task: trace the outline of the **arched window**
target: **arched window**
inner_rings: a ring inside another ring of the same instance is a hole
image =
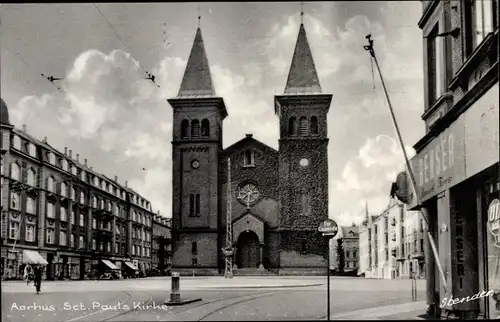
[[[193,241],[195,242],[192,242],[192,254],[195,255],[197,254],[197,242]]]
[[[99,180],[96,175],[95,177],[94,175],[93,183],[94,181],[94,186],[98,187],[99,185]]]
[[[80,202],[81,204],[85,204],[85,195],[83,191],[81,191],[80,194]]]
[[[310,122],[310,124],[311,134],[318,134],[318,120],[316,116],[312,116]]]
[[[185,119],[181,121],[181,137],[184,138],[188,138],[189,136],[189,121]]]
[[[51,192],[54,192],[54,179],[53,177],[49,177],[47,181],[47,190]]]
[[[93,208],[97,208],[97,198],[98,197],[94,196],[92,198],[92,206]]]
[[[208,120],[209,119],[203,119],[201,125],[201,136],[204,137],[209,137],[210,135],[210,124]]]
[[[27,173],[27,184],[31,186],[36,186],[35,181],[35,171],[33,169],[29,169]]]
[[[191,137],[194,138],[198,138],[200,135],[200,125],[198,120],[193,120],[191,126]]]
[[[20,172],[20,166],[16,163],[12,163],[11,166],[11,178],[18,181],[21,181]]]
[[[53,165],[55,165],[55,155],[51,152],[49,152],[48,155],[49,163]]]
[[[299,132],[301,136],[307,135],[308,133],[308,121],[306,117],[304,116],[303,115],[300,119],[299,124]]]
[[[76,192],[74,188],[72,186],[70,194],[71,201],[72,200],[74,201],[75,200]]]
[[[297,121],[295,117],[291,117],[289,120],[288,129],[288,133],[291,135],[296,135],[297,133]]]
[[[67,185],[63,182],[62,184],[61,182],[60,189],[60,194],[65,197],[67,196]]]
[[[37,156],[36,150],[36,146],[33,144],[29,143],[29,151],[28,151],[30,156],[35,157]]]

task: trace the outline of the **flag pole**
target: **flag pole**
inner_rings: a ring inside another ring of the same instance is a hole
[[[366,38],[370,44],[363,47],[368,51],[375,62],[388,105],[393,123],[405,160],[406,166],[414,192],[417,204],[417,205],[421,205],[415,178],[402,138],[400,131],[385,84],[374,50],[373,45],[374,41],[371,39],[371,35],[367,35]],[[424,207],[420,207],[420,211],[427,225],[427,234],[432,250],[443,284],[444,291],[447,292],[447,282],[439,259],[439,255],[431,232],[431,226],[429,220],[429,215],[427,209]]]

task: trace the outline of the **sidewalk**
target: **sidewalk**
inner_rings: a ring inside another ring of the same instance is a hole
[[[331,320],[424,320],[418,316],[426,312],[427,305],[425,301],[420,301],[418,302],[410,302],[402,304],[383,306],[336,314],[330,316]]]

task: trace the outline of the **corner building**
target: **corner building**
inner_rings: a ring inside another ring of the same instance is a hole
[[[223,121],[228,115],[223,98],[217,96],[214,89],[200,29],[198,27],[178,96],[168,100],[173,109],[173,246],[173,269],[183,274],[223,274],[225,266],[225,260],[222,250],[226,246],[226,225],[232,225],[235,273],[242,271],[270,274],[324,274],[327,266],[326,258],[328,249],[327,241],[317,231],[318,225],[328,217],[328,158],[327,115],[332,97],[329,93],[323,95],[304,26],[301,24],[284,94],[274,97],[275,113],[278,117],[280,138],[278,151],[253,138],[251,134],[225,149],[222,143]],[[226,222],[228,207],[231,206],[231,222]],[[231,197],[228,201],[228,181],[230,185]],[[229,162],[231,168],[229,180]]]
[[[499,98],[498,75],[498,25],[499,15],[498,0],[480,1],[423,1],[423,13],[419,25],[423,32],[425,105],[422,118],[425,123],[426,133],[414,146],[418,154],[410,162],[415,175],[419,197],[429,212],[430,228],[438,248],[440,261],[446,280],[446,289],[440,277],[429,243],[426,238],[426,251],[428,303],[437,315],[454,315],[463,319],[485,318],[496,319],[500,317],[500,295],[499,198]],[[478,293],[494,291],[493,295],[466,302],[455,304],[450,299],[470,297]],[[419,208],[413,204],[410,209]]]
[[[71,149],[65,148],[63,153],[50,145],[46,137],[40,141],[29,134],[25,125],[20,130],[10,124],[7,104],[0,98],[1,166],[0,172],[1,186],[0,192],[1,232],[1,275],[3,279],[22,279],[25,255],[36,253],[48,262],[44,277],[49,280],[58,279],[87,279],[91,271],[99,272],[108,269],[120,269],[124,271],[141,271],[144,275],[151,267],[151,241],[153,212],[149,202],[129,187],[126,180],[124,185],[120,184],[116,176],[112,179],[96,171],[87,165],[87,159],[81,160],[79,154],[73,154]]]

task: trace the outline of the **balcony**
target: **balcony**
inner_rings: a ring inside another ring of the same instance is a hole
[[[396,226],[396,219],[393,217],[391,220],[391,226]]]
[[[412,254],[412,258],[414,259],[423,260],[425,257],[425,255],[423,251],[416,251]]]

